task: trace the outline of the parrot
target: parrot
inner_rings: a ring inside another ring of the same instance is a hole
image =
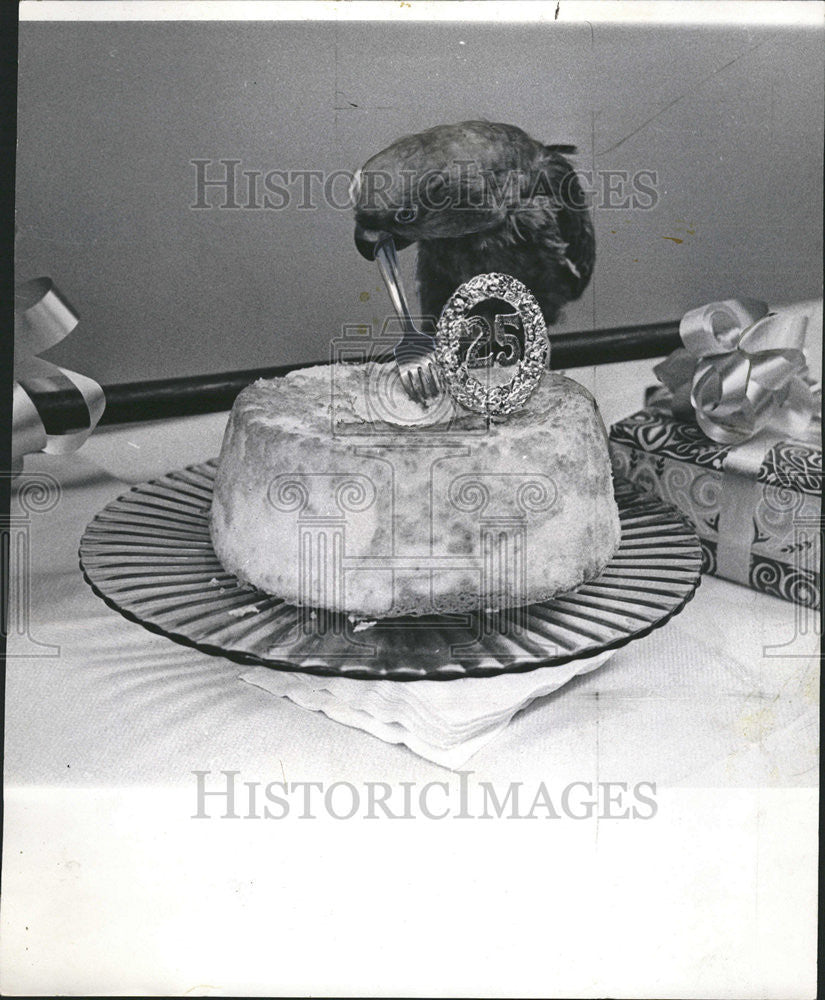
[[[354,175],[350,194],[355,216],[355,245],[364,258],[372,260],[380,243],[389,236],[398,250],[417,243],[416,281],[423,322],[432,330],[443,308],[457,287],[477,274],[495,272],[509,274],[527,286],[537,300],[547,326],[557,321],[564,304],[580,297],[590,281],[595,261],[595,241],[591,215],[573,166],[564,154],[575,154],[575,145],[544,145],[515,125],[479,120],[440,125],[400,138],[370,158]]]

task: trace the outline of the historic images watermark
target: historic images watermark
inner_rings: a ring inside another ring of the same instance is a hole
[[[495,820],[651,820],[658,812],[657,787],[654,781],[573,781],[557,789],[542,781],[536,783],[471,781],[473,771],[457,771],[453,781],[403,781],[392,784],[382,781],[349,782],[245,780],[238,770],[194,770],[195,792],[193,819],[272,820],[313,820],[326,817],[333,819],[410,820]]]
[[[385,614],[400,614],[413,597],[416,602],[415,615],[443,614],[439,600],[454,593],[472,594],[479,609],[477,614],[448,613],[454,627],[473,630],[461,645],[461,658],[472,659],[472,645],[480,644],[475,656],[485,658],[483,636],[496,635],[517,639],[525,630],[530,516],[553,507],[557,495],[554,481],[543,473],[447,473],[442,464],[464,453],[453,444],[428,445],[418,453],[418,462],[426,468],[428,480],[423,490],[419,482],[410,483],[394,462],[416,450],[416,446],[399,442],[397,452],[383,442],[380,457],[364,446],[362,458],[382,463],[382,473],[302,472],[278,474],[269,485],[270,505],[296,530],[288,532],[296,538],[291,587],[295,592],[300,617],[292,634],[280,638],[276,649],[283,652],[312,636],[335,634],[348,637],[377,624],[345,613],[381,589],[385,595]],[[374,655],[369,645],[355,639],[349,651],[339,646],[335,655],[357,658]],[[450,526],[450,539],[443,550],[429,543],[437,522]],[[364,553],[352,542],[369,535],[381,544]],[[406,519],[417,524],[415,535],[405,530],[398,509],[408,507]],[[446,520],[440,510],[446,506],[452,511]],[[372,511],[378,507],[384,511],[376,518]],[[382,630],[391,626],[391,621],[383,620]],[[405,617],[400,627],[411,628]],[[323,608],[339,614],[318,613]]]
[[[363,364],[381,358],[398,339],[398,330],[390,319],[375,337],[371,328],[347,326],[333,343],[329,373],[331,453],[317,468],[302,458],[300,467],[280,471],[268,482],[269,517],[285,537],[295,538],[295,551],[283,554],[287,588],[299,610],[295,627],[278,639],[277,652],[286,655],[314,637],[336,637],[334,658],[364,659],[378,654],[368,629],[379,624],[382,632],[396,627],[408,630],[428,615],[446,616],[456,642],[448,652],[466,662],[489,657],[486,640],[492,635],[517,640],[527,631],[528,561],[534,532],[560,501],[556,483],[540,465],[522,461],[518,471],[469,471],[473,449],[490,428],[482,414],[459,417],[449,394],[433,402],[424,416],[402,389],[394,365]],[[374,601],[376,593],[386,602],[382,613],[350,613]]]
[[[42,641],[31,632],[32,568],[31,539],[32,528],[38,517],[52,511],[59,503],[62,493],[59,482],[50,474],[42,472],[13,472],[1,471],[0,476],[12,479],[12,502],[9,514],[0,514],[0,622],[0,628],[6,641],[6,654],[7,658],[38,657],[55,657],[60,655],[60,646]]]
[[[789,469],[771,469],[770,481],[765,484],[753,523],[756,537],[762,532],[776,534],[782,541],[777,558],[754,556],[751,561],[751,578],[759,587],[793,602],[793,621],[789,625],[788,636],[781,642],[763,646],[763,655],[767,657],[810,657],[812,640],[818,640],[821,653],[822,630],[821,603],[825,580],[825,567],[822,563],[822,552],[825,547],[825,520],[822,515],[820,499],[822,490],[821,451],[818,458],[819,468],[814,465],[816,450],[803,445],[795,447],[782,444]]]
[[[376,169],[365,172],[344,169],[326,170],[306,168],[270,169],[251,167],[238,158],[203,158],[191,159],[193,196],[190,206],[193,210],[313,211],[322,208],[350,212],[357,203],[364,210],[380,210],[401,204],[412,205],[423,211],[498,209],[509,207],[527,210],[540,199],[551,200],[558,207],[580,210],[588,208],[627,211],[654,209],[659,201],[659,176],[657,170],[641,169],[632,172],[623,169],[573,170],[559,178],[542,171],[526,174],[514,169],[500,174],[480,168],[474,161],[457,160],[446,170],[431,170],[419,173],[401,169],[397,175]]]

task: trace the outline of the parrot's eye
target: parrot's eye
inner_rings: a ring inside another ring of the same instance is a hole
[[[404,224],[413,222],[417,216],[417,208],[413,206],[398,209],[395,214],[394,218],[396,222]]]

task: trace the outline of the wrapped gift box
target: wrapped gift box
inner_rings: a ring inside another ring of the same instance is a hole
[[[780,440],[762,434],[742,445],[723,445],[708,439],[695,423],[681,421],[654,405],[614,424],[610,432],[610,449],[616,476],[623,476],[679,508],[693,525],[703,549],[704,571],[806,606],[819,608],[821,599],[821,533],[822,445]]]

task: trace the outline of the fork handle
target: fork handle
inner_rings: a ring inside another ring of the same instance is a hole
[[[412,319],[402,286],[395,247],[392,237],[388,236],[379,243],[375,251],[375,259],[378,264],[381,275],[395,310],[402,322],[405,333],[419,333]]]

